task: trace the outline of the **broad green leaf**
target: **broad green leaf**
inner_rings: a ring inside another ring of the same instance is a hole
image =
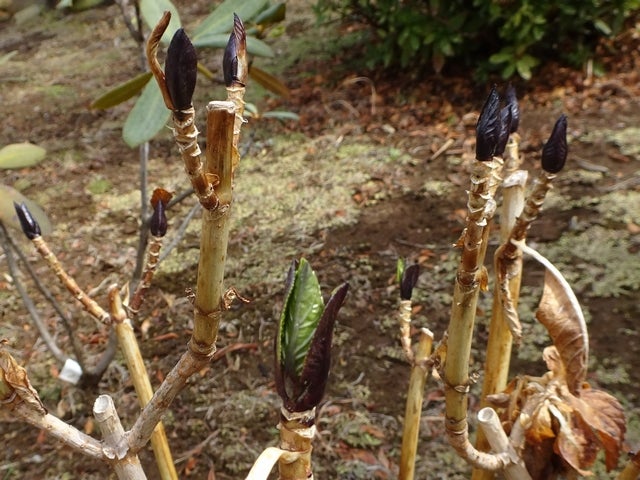
[[[170,0],[140,0],[139,4],[142,18],[150,29],[154,28],[166,10],[171,13],[171,19],[168,27],[161,40],[163,43],[168,44],[176,30],[177,30],[181,27],[181,23],[178,11]]]
[[[152,72],[144,72],[115,87],[102,95],[93,102],[90,106],[95,109],[107,109],[124,102],[139,93],[149,81],[152,76]]]
[[[290,93],[288,87],[277,78],[265,71],[253,65],[249,68],[249,77],[268,90],[276,94],[285,98],[289,97]]]
[[[225,48],[229,40],[229,33],[225,33],[221,34],[205,34],[192,41],[195,47],[200,47]],[[272,57],[275,55],[273,49],[266,43],[254,37],[248,36],[247,39],[247,49],[248,53],[258,56],[265,57]]]
[[[47,216],[41,208],[36,203],[29,199],[13,188],[4,184],[0,184],[0,222],[20,232],[23,232],[16,214],[13,202],[19,203],[25,203],[33,217],[38,222],[43,236],[48,235],[52,232],[52,226]]]
[[[594,21],[594,25],[597,30],[601,33],[606,36],[610,36],[612,34],[612,30],[610,26],[604,21],[601,19],[595,19]]]
[[[251,19],[263,9],[269,0],[226,0],[216,8],[213,12],[202,21],[195,30],[192,39],[194,46],[201,36],[219,34],[231,31],[233,24],[233,14],[236,13],[243,22]]]
[[[263,26],[274,24],[280,22],[284,20],[286,15],[286,3],[279,3],[271,6],[259,13],[253,20],[254,23]]]
[[[294,285],[284,310],[281,328],[284,371],[289,375],[298,377],[302,370],[309,347],[320,318],[324,309],[324,305],[317,277],[304,257],[300,262],[294,281]]]
[[[130,147],[135,147],[153,138],[166,124],[169,118],[170,114],[163,101],[162,95],[156,82],[149,82],[143,90],[141,95],[126,119],[123,129],[123,138]]]
[[[262,118],[268,118],[282,120],[286,120],[299,121],[300,117],[296,113],[289,111],[284,111],[272,110],[274,111],[269,111],[262,114]]]
[[[46,155],[46,150],[39,146],[27,142],[23,143],[10,144],[0,149],[0,168],[5,169],[22,168],[32,166],[38,163],[44,159]]]

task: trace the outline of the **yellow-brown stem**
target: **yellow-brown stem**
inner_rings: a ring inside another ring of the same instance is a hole
[[[163,242],[163,237],[158,237],[152,236],[147,254],[147,260],[141,281],[140,281],[129,306],[129,310],[133,316],[137,315],[143,302],[146,291],[149,289],[159,260],[159,255]]]
[[[401,300],[399,308],[400,338],[401,344],[406,357],[410,364],[414,365],[414,354],[412,349],[410,332],[411,328],[411,311],[412,307],[411,300]]]
[[[484,260],[482,244],[486,229],[494,209],[492,194],[497,171],[501,168],[501,162],[497,159],[487,162],[475,162],[471,176],[471,187],[469,192],[467,224],[461,240],[462,248],[461,258],[456,277],[450,321],[447,333],[447,353],[444,363],[445,401],[445,426],[451,444],[462,454],[467,455],[464,459],[472,463],[478,455],[468,445],[468,426],[467,422],[468,392],[470,387],[469,372],[469,364],[477,302],[481,280],[481,268]]]
[[[420,335],[414,364],[411,371],[405,411],[400,464],[399,480],[413,480],[415,472],[415,461],[417,449],[421,415],[425,386],[431,365],[427,361],[431,354],[433,339],[433,333],[426,329],[422,329]]]
[[[243,117],[245,105],[244,98],[246,88],[244,85],[235,83],[226,89],[227,91],[227,100],[232,102],[235,107],[235,111],[233,145],[233,171],[235,171],[239,163],[240,157],[238,146],[242,124],[246,122]]]
[[[68,291],[81,303],[87,312],[102,323],[107,324],[111,323],[110,315],[83,291],[78,285],[72,277],[68,275],[53,252],[49,248],[47,244],[42,237],[35,237],[32,241],[37,250]]]
[[[287,451],[294,452],[299,454],[294,461],[290,461],[286,458],[281,457],[278,463],[279,467],[279,480],[312,480],[313,476],[311,462],[312,441],[316,431],[315,422],[315,408],[305,412],[289,412],[282,407],[281,414],[281,418],[279,426],[280,434],[280,448]]]
[[[617,478],[617,480],[637,480],[640,476],[640,451],[638,451],[630,458],[622,471]]]
[[[126,314],[116,288],[112,288],[109,293],[110,309],[114,323],[119,344],[124,356],[131,379],[141,408],[146,407],[153,395],[153,391],[145,365],[130,321]],[[151,435],[151,443],[162,480],[177,480],[177,475],[169,447],[167,437],[163,425],[159,421]]]
[[[206,169],[205,173],[219,178],[218,193],[219,205],[213,210],[204,210],[203,214],[196,297],[194,307],[194,329],[190,347],[198,354],[209,355],[214,351],[220,319],[225,308],[223,284],[230,224],[230,211],[232,199],[232,142],[235,110],[232,102],[211,102],[208,106],[207,130]]]
[[[173,130],[174,138],[178,147],[185,166],[185,171],[190,180],[196,194],[203,207],[208,210],[212,210],[216,208],[219,202],[214,189],[214,184],[218,179],[205,173],[201,159],[201,152],[198,142],[198,136],[199,132],[195,124],[195,111],[192,106],[189,109],[181,111],[173,111]]]

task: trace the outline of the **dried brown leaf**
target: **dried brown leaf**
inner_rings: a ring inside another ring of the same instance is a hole
[[[588,355],[588,339],[585,322],[582,313],[573,293],[568,285],[547,269],[545,276],[545,283],[542,297],[535,317],[546,327],[561,358],[566,374],[566,382],[570,391],[576,393],[586,378]]]
[[[580,416],[572,415],[567,418],[556,408],[550,409],[560,426],[554,446],[555,452],[560,455],[563,459],[567,463],[582,476],[589,476],[593,474],[585,469],[593,464],[596,459],[599,448],[597,444],[594,440],[593,435],[581,420]]]
[[[5,350],[0,350],[0,377],[4,385],[3,391],[9,390],[13,390],[19,398],[44,416],[48,412],[40,400],[36,390],[32,387],[28,378],[26,370],[18,364],[12,356]],[[11,400],[11,395],[8,398],[2,399],[14,404],[15,400]]]
[[[574,410],[578,412],[585,425],[596,437],[598,442],[605,451],[605,463],[608,470],[614,469],[617,465],[621,451],[626,429],[626,423],[623,408],[616,398],[604,391],[587,387],[580,390],[579,396],[567,399]]]

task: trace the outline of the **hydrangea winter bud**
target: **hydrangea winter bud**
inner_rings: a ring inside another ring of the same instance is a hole
[[[41,236],[41,230],[39,225],[32,215],[25,203],[17,204],[19,203],[14,202],[14,207],[20,223],[22,229],[25,235],[31,240],[37,237]]]
[[[510,84],[509,85],[506,92],[506,101],[511,113],[511,120],[510,133],[514,133],[518,130],[520,117],[520,113],[518,100],[516,94],[515,88]]]
[[[568,148],[566,135],[567,127],[567,118],[563,113],[556,122],[553,130],[548,140],[544,146],[542,152],[542,160],[541,158],[542,168],[547,172],[553,174],[558,173],[564,166],[568,152]]]
[[[234,25],[224,52],[223,61],[223,72],[225,84],[228,87],[234,83],[245,84],[247,72],[246,69],[246,34],[243,23],[238,16],[234,14]]]
[[[499,139],[501,128],[500,101],[495,85],[494,85],[481,111],[476,128],[476,159],[480,161],[488,161],[494,156]]]
[[[175,33],[170,43],[165,64],[165,81],[175,110],[186,110],[191,106],[193,94],[195,87],[197,75],[197,57],[195,48],[182,28],[179,28]]]

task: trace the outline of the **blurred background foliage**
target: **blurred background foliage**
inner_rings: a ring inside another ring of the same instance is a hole
[[[459,64],[476,68],[476,74],[481,80],[496,72],[506,79],[517,75],[528,81],[537,65],[551,60],[577,67],[581,66],[592,57],[597,44],[602,38],[611,37],[640,18],[640,0],[402,0],[317,0],[314,7],[319,22],[340,22],[350,33],[355,43],[364,49],[367,68],[382,67],[393,69],[420,70],[431,66],[437,73],[447,65]]]

